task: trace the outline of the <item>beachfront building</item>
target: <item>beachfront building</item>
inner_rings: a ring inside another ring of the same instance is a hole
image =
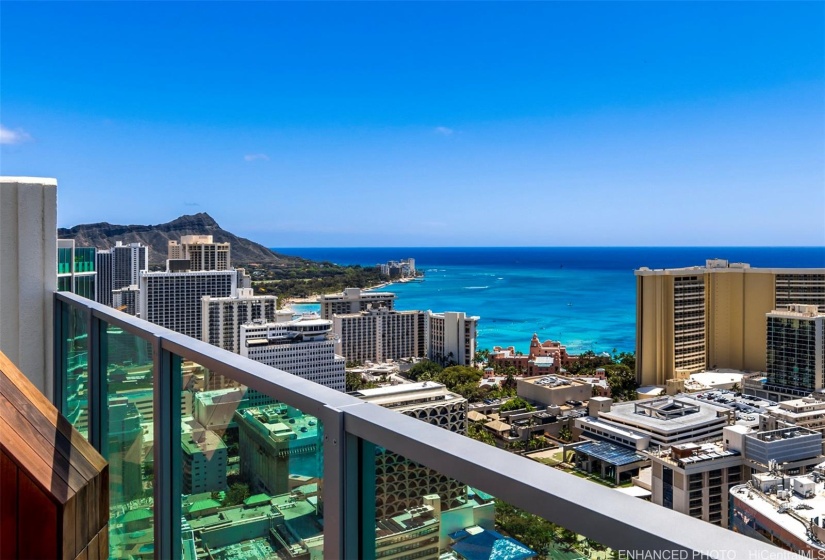
[[[291,321],[278,323],[248,323],[240,326],[239,343],[240,355],[342,392],[346,389],[345,359],[335,353],[335,343],[332,333],[332,321],[310,316]]]
[[[383,275],[390,277],[391,279],[406,278],[412,278],[416,277],[415,259],[410,258],[398,261],[389,261],[386,263],[377,265]]]
[[[168,241],[168,260],[189,260],[189,271],[230,270],[230,242],[220,243],[214,242],[212,235],[183,235],[179,243],[173,240]]]
[[[685,378],[691,373],[720,368],[726,368],[744,371],[765,371],[767,362],[766,341],[767,329],[765,315],[773,310],[785,309],[792,304],[817,305],[820,312],[825,312],[825,269],[751,268],[747,263],[733,263],[720,259],[711,259],[703,266],[654,270],[644,267],[635,271],[637,287],[636,350],[637,377],[641,385],[664,385],[670,378]]]
[[[201,340],[235,353],[240,353],[240,333],[241,325],[252,322],[260,322],[271,323],[288,321],[292,319],[292,311],[278,311],[277,306],[277,297],[269,295],[255,296],[251,288],[238,288],[235,294],[225,297],[213,297],[209,295],[203,296],[201,300],[202,316],[202,325]]]
[[[463,312],[456,312],[434,313],[428,310],[429,328],[429,341],[428,356],[430,360],[444,364],[450,364],[470,366],[475,358],[478,316],[468,316]]]
[[[428,318],[426,313],[421,311],[397,311],[382,307],[350,314],[336,314],[332,316],[333,329],[336,339],[336,353],[345,357],[348,361],[381,363],[385,361],[413,357],[423,357],[427,355],[428,341]]]
[[[346,288],[343,292],[335,294],[326,294],[319,297],[322,319],[332,320],[334,314],[353,314],[372,309],[384,307],[392,311],[396,297],[395,293],[383,292],[368,292],[362,291],[358,288]]]

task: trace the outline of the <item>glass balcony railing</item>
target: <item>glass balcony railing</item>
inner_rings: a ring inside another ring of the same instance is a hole
[[[280,371],[68,293],[55,293],[56,388],[54,398],[70,421],[85,428],[90,442],[110,461],[110,558],[198,559],[203,558],[364,559],[465,558],[480,546],[495,544],[539,558],[606,558],[605,546],[617,557],[697,558],[775,557],[781,550],[460,435]]]

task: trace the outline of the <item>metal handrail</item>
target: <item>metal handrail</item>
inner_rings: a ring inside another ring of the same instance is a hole
[[[620,551],[628,558],[633,556],[650,557],[650,550],[665,554],[667,558],[797,558],[793,554],[756,540],[557,470],[536,462],[320,385],[67,292],[55,293],[57,302],[88,310],[94,318],[119,327],[184,359],[193,361],[231,379],[319,418],[325,427],[324,513],[341,516],[333,523],[325,523],[325,558],[351,557],[352,541],[364,533],[351,525],[348,513],[355,510],[347,497],[344,468],[353,449],[347,449],[346,441],[356,438],[384,447],[407,458],[493,495],[511,504]]]

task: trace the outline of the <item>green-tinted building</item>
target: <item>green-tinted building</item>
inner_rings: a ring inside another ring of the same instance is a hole
[[[95,290],[96,272],[95,267],[96,249],[92,247],[76,247],[74,240],[58,239],[57,259],[58,291],[69,291],[89,299],[95,300]]]

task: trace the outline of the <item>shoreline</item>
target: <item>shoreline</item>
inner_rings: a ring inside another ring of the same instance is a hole
[[[315,294],[307,297],[294,297],[284,300],[283,307],[288,307],[294,304],[319,304],[319,296],[323,294]],[[405,282],[410,280],[408,279],[400,279],[402,280],[384,282],[361,289],[366,292],[389,286],[397,282]]]

